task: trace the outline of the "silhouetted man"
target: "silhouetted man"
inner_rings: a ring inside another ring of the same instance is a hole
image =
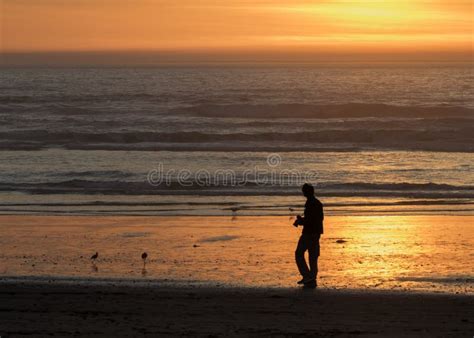
[[[295,258],[299,271],[303,278],[297,284],[305,284],[305,286],[316,286],[316,279],[318,271],[317,263],[320,252],[319,240],[322,233],[323,235],[323,224],[324,216],[322,203],[314,196],[314,187],[310,184],[304,184],[302,188],[303,195],[307,198],[303,218],[299,214],[293,226],[303,225],[302,235],[300,237],[295,253]],[[309,261],[309,268],[305,259],[305,252],[308,251]]]

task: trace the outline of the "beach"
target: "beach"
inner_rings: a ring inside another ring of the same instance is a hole
[[[219,284],[238,287],[283,287],[293,286],[298,277],[294,261],[294,253],[301,230],[291,226],[295,217],[281,216],[152,216],[6,216],[0,216],[0,276],[4,278],[21,276],[38,277],[111,278],[149,280],[167,280],[186,285]],[[318,283],[321,288],[341,289],[390,290],[474,294],[473,271],[474,222],[472,216],[439,216],[435,215],[373,216],[326,216],[325,231],[321,238],[321,252]],[[99,256],[92,265],[90,258],[97,251]],[[148,257],[145,265],[140,256],[147,251]]]
[[[474,331],[474,297],[469,296],[391,292],[308,290],[296,288],[277,289],[188,287],[178,287],[154,285],[139,285],[102,283],[80,284],[61,282],[48,282],[38,283],[17,281],[13,283],[0,282],[1,325],[0,332],[1,337],[62,336],[186,336],[195,337],[266,336],[291,337],[299,336],[360,337],[470,337]]]
[[[474,337],[474,90],[472,1],[345,1],[178,1],[162,0],[108,1],[2,1],[0,81],[0,337],[143,337],[315,337]]]
[[[0,84],[0,254],[0,337],[39,336],[291,336],[473,336],[474,258],[474,123],[473,79],[470,64],[368,64],[295,64],[154,66],[86,67],[4,67]],[[314,185],[316,197],[324,204],[324,233],[320,240],[321,252],[316,290],[307,290],[296,284],[300,278],[295,263],[295,248],[302,230],[292,226],[296,216],[304,213],[305,199],[300,190],[304,182]]]
[[[301,336],[406,336],[449,337],[470,336],[474,330],[474,300],[472,267],[473,224],[471,216],[335,216],[327,218],[321,244],[320,271],[317,289],[304,289],[296,284],[298,277],[294,261],[294,250],[299,231],[292,227],[289,217],[188,217],[11,216],[0,216],[0,280],[1,336],[107,336],[119,334],[125,336]],[[145,265],[140,256],[145,250],[149,255]],[[91,263],[90,256],[98,250],[97,262]]]

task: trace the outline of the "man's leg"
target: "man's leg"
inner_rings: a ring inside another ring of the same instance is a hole
[[[295,252],[295,258],[298,269],[303,278],[309,278],[310,276],[310,272],[308,267],[304,256],[305,252],[308,248],[307,246],[307,242],[304,237],[304,235],[301,235]]]
[[[310,275],[315,278],[317,277],[318,269],[318,258],[320,253],[319,240],[319,236],[310,237],[312,238],[308,240],[309,265],[310,269]]]

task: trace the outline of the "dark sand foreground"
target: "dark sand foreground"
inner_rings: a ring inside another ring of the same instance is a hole
[[[289,289],[238,289],[211,287],[175,287],[163,286],[97,285],[89,286],[72,283],[16,282],[1,281],[0,286],[0,335],[4,337],[33,336],[160,336],[303,336],[381,336],[472,337],[474,333],[474,296],[403,293],[342,291],[322,289],[317,290]]]

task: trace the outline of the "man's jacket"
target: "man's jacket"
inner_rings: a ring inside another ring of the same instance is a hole
[[[307,200],[305,206],[303,224],[303,234],[315,235],[316,234],[323,234],[323,219],[324,221],[323,205],[318,199],[313,196]]]

